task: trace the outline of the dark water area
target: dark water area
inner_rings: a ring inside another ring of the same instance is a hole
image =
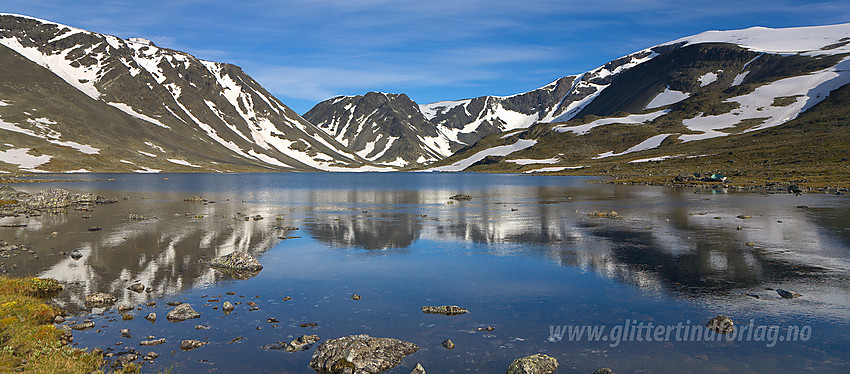
[[[272,173],[242,174],[81,175],[76,178],[113,180],[14,185],[30,194],[52,186],[118,198],[118,203],[99,206],[93,211],[0,219],[0,224],[27,224],[20,228],[0,227],[0,240],[29,246],[34,252],[0,258],[0,267],[13,276],[33,275],[56,278],[69,286],[55,301],[75,316],[66,324],[89,317],[98,327],[73,333],[77,347],[156,352],[160,357],[143,365],[143,371],[312,373],[309,363],[314,348],[294,353],[262,347],[314,333],[324,340],[361,333],[413,342],[421,348],[387,373],[408,373],[419,362],[431,373],[468,372],[503,373],[515,358],[543,352],[559,360],[559,373],[589,373],[606,366],[618,373],[834,373],[850,373],[850,200],[846,196],[736,193],[724,191],[592,184],[590,178],[513,175],[421,173]],[[755,332],[732,341],[676,338],[677,326],[697,329],[719,313],[733,318],[739,332],[746,327]],[[256,277],[234,280],[206,265],[210,259],[237,250],[254,254],[265,267]],[[140,309],[128,312],[136,318],[125,322],[115,309],[86,309],[85,295],[105,291]],[[202,317],[175,323],[166,321],[167,301],[189,302]],[[424,314],[419,307],[448,304],[464,306],[470,313],[457,316]],[[599,339],[571,338],[563,330],[584,325],[604,330]],[[650,327],[666,330],[663,338],[616,333],[635,325]],[[182,339],[197,339],[211,343],[186,353],[178,348]],[[145,347],[138,344],[148,336],[168,339],[163,345]],[[153,290],[137,294],[125,288],[138,280]],[[775,288],[803,294],[791,300],[779,297]],[[226,316],[220,307],[223,301],[241,302]],[[183,201],[195,194],[216,202],[206,204]],[[591,213],[617,211],[617,218],[597,217]],[[459,193],[473,196],[466,202],[448,198]],[[142,318],[152,311],[160,317],[154,324]],[[84,256],[77,261],[66,255],[77,248]],[[448,338],[457,345],[450,351],[440,344]],[[129,220],[130,213],[149,217],[139,222]],[[264,217],[260,220],[235,220],[243,215]],[[133,338],[121,337],[119,329],[130,329]],[[248,301],[256,302],[259,310],[249,311]],[[197,323],[211,326],[209,330],[195,330]]]

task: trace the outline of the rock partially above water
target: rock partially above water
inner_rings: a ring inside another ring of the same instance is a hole
[[[115,303],[117,300],[114,296],[104,293],[96,293],[86,297],[85,305],[89,308],[101,308],[109,306]]]
[[[421,364],[417,363],[417,364],[411,372],[411,374],[426,374],[426,372],[424,368]]]
[[[547,374],[554,373],[559,366],[557,361],[555,358],[542,354],[534,354],[536,355],[529,356],[514,360],[507,370],[507,374]]]
[[[208,343],[197,340],[183,340],[180,345],[180,349],[186,351],[192,350],[200,347],[204,345],[209,344]]]
[[[616,373],[612,370],[608,368],[601,368],[594,371],[593,374],[614,374]]]
[[[707,328],[719,334],[725,334],[734,332],[734,324],[731,318],[722,315],[718,315],[710,320],[706,325]]]
[[[320,339],[318,335],[303,335],[296,339],[295,339],[288,343],[282,342],[278,342],[271,344],[269,344],[262,347],[266,349],[277,350],[285,350],[288,352],[295,352],[299,351],[308,350],[311,344],[318,342]]]
[[[422,312],[429,314],[439,314],[451,316],[456,315],[464,314],[469,311],[465,308],[454,305],[446,305],[442,306],[425,306],[421,307]]]
[[[254,271],[259,271],[263,269],[263,266],[251,255],[245,252],[236,251],[226,255],[215,258],[210,262],[210,266],[237,270]]]
[[[344,374],[372,374],[381,372],[397,366],[405,356],[417,351],[419,347],[412,343],[392,338],[373,338],[367,334],[348,336],[326,341],[317,348],[310,361],[310,366],[319,373]]]
[[[455,345],[451,339],[447,339],[441,343],[446,349],[451,350],[455,347]]]
[[[71,258],[75,260],[78,260],[83,257],[82,253],[78,250],[74,250],[70,255]]]
[[[80,331],[90,329],[95,327],[95,323],[93,321],[89,320],[84,320],[86,321],[79,322],[74,324],[70,326],[72,328],[71,329]]]
[[[189,319],[199,318],[200,314],[193,309],[190,304],[184,303],[177,306],[173,309],[167,314],[167,318],[169,321],[176,322],[183,321]]]
[[[153,339],[141,341],[139,344],[142,346],[151,346],[158,345],[162,344],[166,342],[166,338],[162,338],[158,339]]]
[[[783,298],[787,299],[791,299],[796,298],[802,296],[801,294],[789,291],[782,289],[776,289],[777,294]]]
[[[135,283],[133,284],[126,289],[139,293],[143,292],[145,290],[145,286],[141,283]]]

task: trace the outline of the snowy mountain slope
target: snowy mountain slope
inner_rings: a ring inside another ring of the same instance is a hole
[[[341,144],[302,118],[271,95],[237,66],[200,60],[186,53],[158,47],[142,38],[121,39],[29,17],[4,14],[0,16],[0,57],[20,70],[26,70],[36,82],[49,83],[68,95],[75,96],[70,105],[52,108],[51,113],[35,113],[57,97],[47,98],[36,84],[29,86],[4,73],[0,96],[4,103],[0,110],[0,132],[5,140],[14,135],[18,140],[4,142],[0,152],[16,154],[27,159],[47,162],[18,164],[9,156],[0,156],[0,168],[12,170],[51,171],[68,171],[66,162],[74,158],[68,152],[68,142],[75,142],[99,150],[94,171],[163,171],[308,170],[348,170],[363,166],[365,160],[349,151]],[[88,98],[88,102],[58,86],[55,77]],[[91,107],[96,108],[84,123],[72,114]],[[28,66],[16,57],[23,57],[35,66]],[[111,160],[111,166],[105,166],[102,160]],[[98,136],[107,132],[113,136]]]
[[[436,129],[420,112],[417,105],[404,94],[390,94],[371,92],[361,96],[341,96],[320,103],[304,114],[304,118],[319,127],[361,157],[377,164],[399,167],[433,162],[450,155],[449,148],[453,143]]]
[[[504,157],[486,157],[465,170],[498,170],[502,171],[567,170],[587,166],[627,162],[636,160],[657,162],[706,156],[712,152],[699,145],[689,146],[691,142],[753,134],[757,140],[761,131],[788,123],[827,98],[831,92],[850,83],[850,24],[806,28],[782,29],[753,28],[739,31],[707,32],[650,48],[658,54],[618,74],[573,115],[565,117],[548,116],[556,125],[538,123],[525,131],[513,132],[488,138],[454,156],[432,165],[437,168],[453,165],[476,154],[486,154],[488,150],[515,144],[518,140],[535,141],[534,145],[510,155],[512,159],[547,159],[553,161],[544,165],[512,163]]]

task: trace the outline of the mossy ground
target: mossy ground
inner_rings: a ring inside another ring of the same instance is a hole
[[[103,357],[98,353],[71,347],[63,341],[64,334],[51,323],[61,311],[45,303],[46,299],[63,289],[60,283],[52,279],[0,277],[0,372],[43,373],[102,373]],[[123,369],[118,372],[125,373],[139,372],[135,366]]]

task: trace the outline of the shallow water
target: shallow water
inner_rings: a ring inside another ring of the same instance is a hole
[[[98,328],[74,333],[75,345],[121,351],[126,347],[161,354],[144,371],[312,373],[308,363],[313,350],[293,353],[265,349],[261,346],[311,333],[327,339],[362,333],[411,341],[421,348],[388,373],[409,373],[418,361],[430,372],[504,372],[513,359],[540,352],[559,359],[561,373],[587,373],[604,366],[620,373],[713,372],[848,372],[850,352],[850,200],[846,196],[733,193],[720,191],[589,184],[587,178],[504,175],[417,173],[369,174],[293,173],[287,174],[184,175],[87,175],[79,178],[114,178],[110,181],[15,185],[29,193],[53,186],[119,198],[118,204],[98,206],[95,211],[0,219],[0,224],[26,223],[24,228],[0,228],[0,241],[27,243],[35,252],[0,259],[8,274],[53,277],[70,285],[56,302],[80,318],[93,311],[84,308],[85,295],[102,290],[140,307],[129,322],[112,309],[91,316]],[[610,333],[628,324],[697,327],[720,313],[731,317],[738,327],[776,325],[780,331],[732,341],[682,341],[669,333],[662,339],[623,341]],[[204,261],[235,250],[250,251],[265,265],[257,277],[234,281],[208,267]],[[606,341],[558,339],[557,331],[565,325],[602,327]],[[202,318],[177,323],[166,322],[166,300],[190,302]],[[468,314],[448,317],[421,313],[420,306],[458,304],[471,310]],[[177,349],[181,339],[207,340],[208,345],[186,353]],[[811,333],[804,341],[778,341],[794,326]],[[225,300],[242,303],[229,316],[212,308]],[[162,346],[139,347],[148,335],[168,339]],[[138,280],[154,290],[137,294],[125,288]],[[619,219],[591,217],[589,212],[617,210]],[[803,294],[797,299],[780,299],[775,287]],[[257,221],[234,221],[237,212],[265,217]],[[85,256],[76,261],[58,252],[79,249]],[[472,195],[474,199],[446,204],[457,192]],[[197,194],[216,202],[205,204],[182,201]],[[130,222],[130,213],[152,217],[142,222]],[[154,324],[142,318],[151,311],[160,317]],[[453,351],[440,346],[446,338],[455,342]],[[130,328],[133,338],[121,338],[121,328]],[[247,301],[256,301],[260,310],[248,311]],[[194,330],[195,324],[210,324],[211,330]],[[317,322],[317,327],[301,328],[304,322]],[[297,231],[282,231],[280,226],[295,226]],[[475,331],[491,325],[494,331]],[[281,322],[265,323],[271,316]]]

